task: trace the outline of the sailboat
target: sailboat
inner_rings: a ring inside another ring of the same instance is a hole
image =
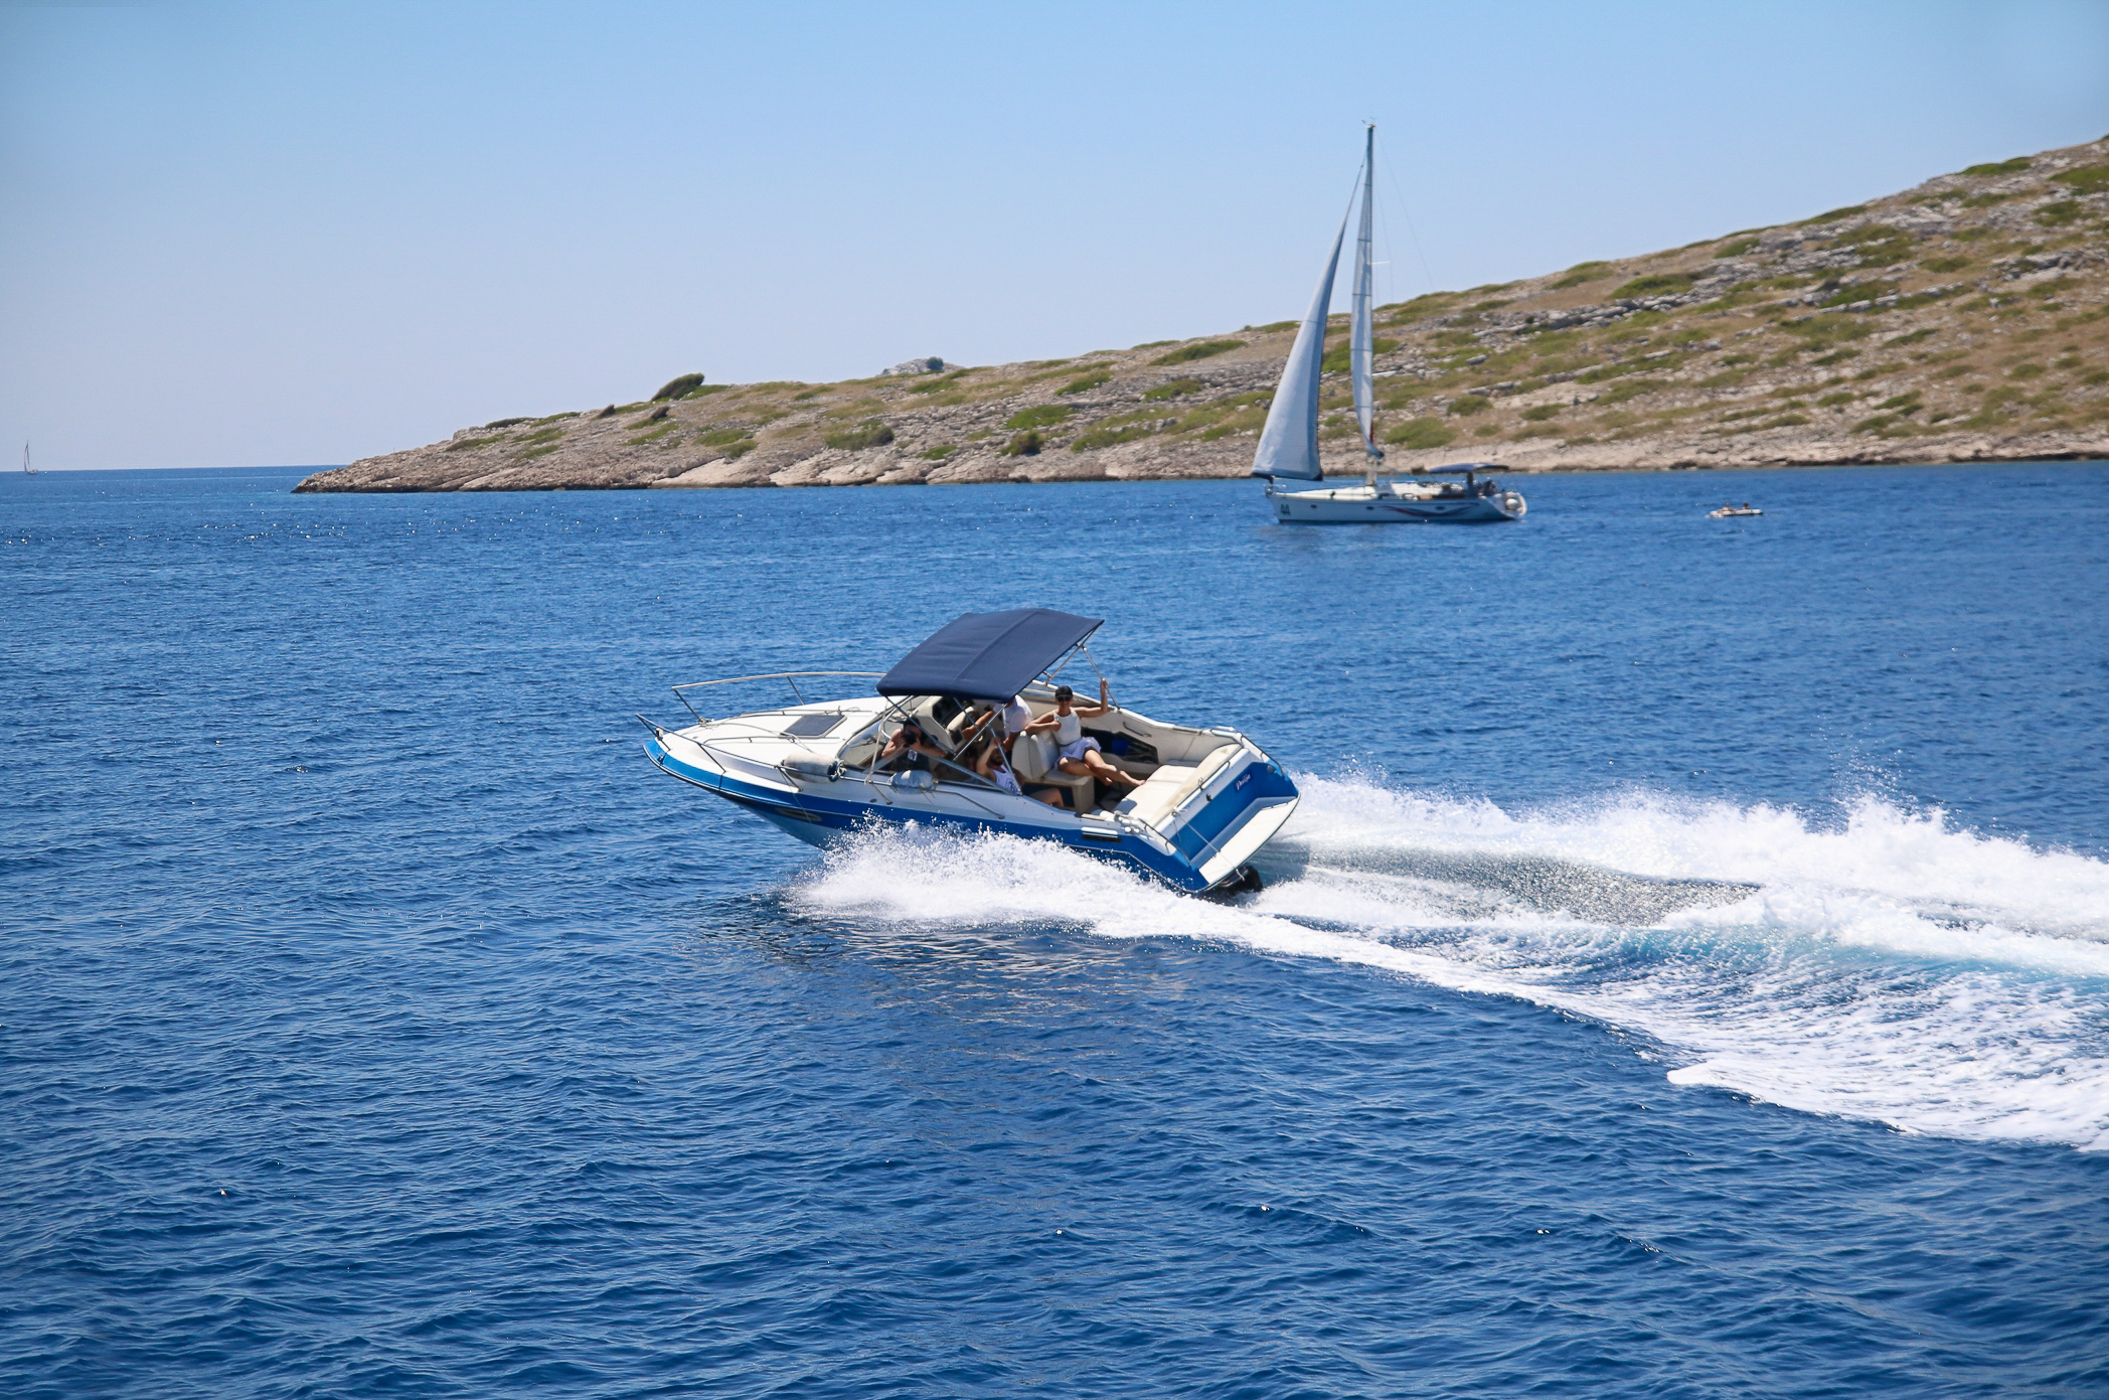
[[[1343,219],[1312,303],[1296,335],[1262,431],[1251,474],[1267,479],[1267,495],[1281,523],[1474,523],[1521,519],[1528,509],[1523,496],[1480,474],[1499,469],[1490,464],[1462,465],[1412,473],[1419,481],[1377,480],[1385,453],[1376,443],[1373,386],[1373,181],[1374,123],[1368,123],[1360,193],[1361,205],[1352,294],[1349,359],[1354,408],[1365,455],[1364,483],[1347,487],[1294,491],[1279,490],[1277,479],[1320,481],[1324,477],[1317,446],[1325,333],[1337,267],[1353,205]]]
[[[29,444],[25,441],[23,457],[23,471],[28,474],[36,474],[34,467],[31,465],[30,448]]]

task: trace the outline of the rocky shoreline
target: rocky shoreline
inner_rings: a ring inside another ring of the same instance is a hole
[[[2109,140],[1946,175],[1884,200],[1669,251],[1381,308],[1377,382],[1390,471],[1490,460],[1515,473],[2109,459]],[[940,484],[1243,477],[1249,470],[1255,438],[1294,327],[1280,322],[1215,337],[972,370],[923,360],[863,381],[718,386],[684,375],[649,401],[464,428],[448,440],[313,474],[296,491],[479,491]],[[1359,476],[1343,363],[1325,382],[1327,469]]]

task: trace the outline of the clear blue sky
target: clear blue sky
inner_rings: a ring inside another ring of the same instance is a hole
[[[53,468],[333,463],[433,440],[471,422],[635,399],[684,370],[723,380],[846,378],[920,354],[990,364],[1223,330],[1299,314],[1354,177],[1362,119],[1379,122],[1385,299],[1512,278],[1812,214],[1964,166],[2109,134],[2109,1],[1670,4],[452,5],[0,6],[0,442]]]

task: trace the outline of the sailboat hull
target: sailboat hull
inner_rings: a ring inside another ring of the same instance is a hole
[[[1278,522],[1285,524],[1355,524],[1422,523],[1477,524],[1519,520],[1527,513],[1527,504],[1519,492],[1500,490],[1487,494],[1417,495],[1409,488],[1395,492],[1388,483],[1373,488],[1368,485],[1270,494]]]

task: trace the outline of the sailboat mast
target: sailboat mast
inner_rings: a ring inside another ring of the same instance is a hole
[[[1371,474],[1385,456],[1374,440],[1373,362],[1373,159],[1374,123],[1367,124],[1361,216],[1359,226],[1351,309],[1350,361],[1353,402]]]

